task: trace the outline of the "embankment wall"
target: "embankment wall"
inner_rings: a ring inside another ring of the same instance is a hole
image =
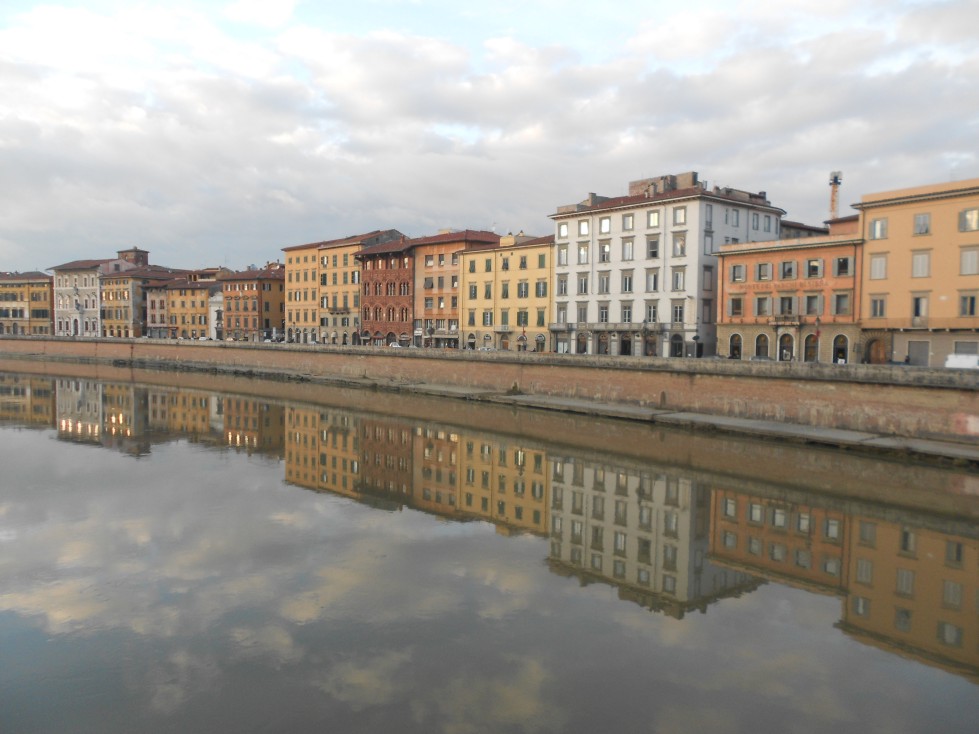
[[[298,345],[110,339],[4,338],[0,339],[0,356],[11,358],[127,364],[140,368],[206,370],[271,377],[281,376],[409,389],[416,384],[442,385],[503,393],[514,392],[639,405],[669,411],[682,411],[870,432],[901,437],[932,438],[979,445],[979,372],[933,369],[900,366],[744,362],[715,359],[676,359],[356,347],[346,348]]]

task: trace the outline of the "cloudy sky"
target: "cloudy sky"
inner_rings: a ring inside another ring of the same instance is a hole
[[[828,173],[842,169],[844,205],[868,192],[979,176],[978,46],[974,39],[979,0],[710,0],[705,2],[528,0],[464,3],[447,0],[361,0],[351,3],[280,0],[188,1],[92,0],[59,4],[6,0],[0,5],[0,270],[32,270],[137,246],[150,250],[153,263],[182,267],[221,265],[235,268],[279,258],[283,247],[390,227],[415,237],[451,227],[550,233],[548,214],[591,193],[624,195],[628,180],[695,169],[711,184],[763,191],[794,220],[816,223],[828,217]]]

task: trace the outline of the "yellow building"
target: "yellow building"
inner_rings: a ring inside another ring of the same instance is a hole
[[[285,327],[287,340],[297,342],[315,342],[344,345],[360,343],[360,313],[361,263],[353,256],[365,247],[401,238],[401,233],[394,230],[378,230],[362,235],[283,248],[285,255]]]
[[[492,522],[501,530],[507,533],[517,531],[545,535],[548,531],[548,510],[550,481],[547,458],[542,449],[490,438],[484,434],[476,435],[465,434],[459,437],[459,509],[464,514]]]
[[[287,482],[320,492],[324,491],[359,499],[360,463],[359,419],[347,411],[310,406],[288,405],[285,414],[285,478]]]
[[[521,235],[501,237],[500,248],[490,251],[466,251],[461,254],[462,284],[460,299],[462,346],[469,349],[489,348],[516,351],[550,351],[548,339],[552,308],[552,296],[549,285],[553,274],[553,251],[554,237],[531,238]]]
[[[888,355],[893,362],[907,360],[913,365],[942,366],[950,354],[978,354],[979,345],[979,178],[865,195],[854,207],[861,212],[864,281],[861,312],[868,352]]]
[[[167,318],[169,322],[169,337],[174,338],[189,339],[214,338],[210,315],[209,300],[217,293],[221,292],[222,286],[220,282],[210,281],[179,279],[166,284]],[[151,320],[154,315],[153,309],[149,309]],[[150,301],[155,291],[150,289]]]
[[[143,265],[133,269],[104,273],[99,280],[100,290],[102,337],[140,337],[148,334],[150,326],[147,321],[147,289],[168,281],[185,275],[185,271],[177,270],[159,266]]]
[[[53,277],[39,272],[27,273],[0,273],[0,335],[5,334],[29,334],[50,335],[53,331]]]
[[[236,341],[259,341],[276,338],[283,333],[285,313],[285,268],[279,263],[269,263],[264,268],[227,274],[221,282],[224,299],[223,318],[224,333],[227,340]]]
[[[839,628],[862,642],[963,675],[979,683],[979,618],[975,604],[979,602],[979,544],[973,527],[951,521],[937,521],[925,526],[916,517],[908,517],[906,524],[892,514],[885,517],[859,515],[852,518],[849,528],[848,595]]]

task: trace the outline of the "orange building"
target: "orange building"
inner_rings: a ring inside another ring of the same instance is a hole
[[[977,355],[979,347],[979,178],[865,195],[855,207],[861,212],[861,233],[865,241],[862,256],[866,283],[862,299],[862,314],[871,361],[908,361],[913,365],[942,366],[949,354]]]
[[[733,359],[772,359],[780,361],[833,362],[844,363],[852,361],[862,354],[860,322],[860,287],[863,262],[857,215],[829,221],[829,235],[761,242],[726,244],[720,246],[719,310],[717,314],[718,354]]]
[[[169,334],[170,338],[195,339],[208,337],[212,335],[209,312],[209,302],[211,297],[222,290],[222,284],[214,281],[181,279],[169,282],[166,286],[167,316],[169,323]]]
[[[711,492],[710,554],[712,559],[730,567],[771,578],[821,593],[843,596],[845,584],[845,557],[848,522],[844,513],[810,504],[778,500],[725,489],[716,489]]]
[[[465,230],[440,233],[429,237],[415,238],[410,241],[415,259],[415,288],[413,343],[417,346],[457,349],[460,345],[460,297],[459,288],[461,251],[483,250],[497,247],[501,240],[500,236],[488,231]]]
[[[53,333],[53,315],[54,311],[53,288],[53,277],[40,272],[12,273],[0,273],[0,334],[31,334],[48,335]]]
[[[286,337],[291,341],[303,343],[314,342],[345,345],[360,343],[360,301],[361,265],[355,256],[364,247],[399,239],[403,236],[396,230],[375,231],[350,237],[283,248],[285,254],[286,322]]]
[[[839,626],[846,633],[863,642],[979,681],[979,616],[975,605],[979,602],[979,542],[974,527],[950,521],[939,521],[924,525],[919,518],[908,517],[905,523],[891,514],[887,516],[857,515],[849,522],[848,594]]]
[[[237,272],[225,275],[221,282],[224,299],[223,318],[225,339],[236,341],[261,341],[265,339],[273,339],[284,333],[285,321],[285,267],[278,263],[269,263],[264,268]]]

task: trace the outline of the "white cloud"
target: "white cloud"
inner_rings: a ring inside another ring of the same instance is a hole
[[[191,267],[222,262],[234,267],[278,257],[282,246],[390,226],[418,235],[449,225],[548,232],[547,213],[592,191],[620,195],[631,178],[690,169],[719,184],[764,191],[795,220],[818,221],[825,216],[824,175],[833,169],[846,171],[844,200],[895,186],[979,175],[973,142],[979,121],[969,102],[979,75],[979,55],[966,29],[977,2],[785,2],[774,13],[763,3],[708,3],[694,11],[669,5],[623,2],[610,8],[505,2],[490,10],[377,2],[340,11],[293,3],[241,1],[210,11],[192,4],[123,6],[117,11],[42,5],[6,17],[0,30],[0,185],[8,194],[0,205],[4,269],[30,269],[137,244],[150,250],[153,262]]]

